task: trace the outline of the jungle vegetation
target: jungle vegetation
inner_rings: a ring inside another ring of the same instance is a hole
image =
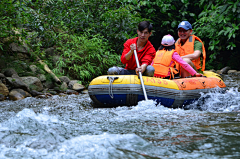
[[[107,69],[115,65],[121,66],[120,57],[123,47],[123,43],[128,39],[137,36],[136,31],[137,25],[140,21],[147,20],[153,24],[154,29],[150,40],[156,49],[158,48],[162,37],[167,34],[171,34],[177,40],[177,26],[182,20],[187,20],[192,24],[195,35],[201,38],[205,45],[207,53],[207,58],[206,69],[221,69],[222,67],[229,66],[233,69],[239,69],[240,49],[240,32],[239,28],[240,24],[240,0],[0,0],[0,49],[3,54],[9,54],[9,44],[12,42],[24,43],[28,45],[31,51],[32,56],[36,55],[46,62],[49,66],[56,74],[61,75],[65,74],[78,79],[86,83],[95,77],[106,73]],[[56,54],[60,56],[56,66],[52,65],[49,57],[44,50],[50,47],[56,48]]]

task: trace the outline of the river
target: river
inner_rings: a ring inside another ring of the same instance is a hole
[[[238,80],[228,76],[224,76],[224,80],[229,89],[224,95],[216,89],[209,93],[203,94],[198,101],[186,107],[188,109],[170,109],[157,104],[152,100],[139,102],[137,106],[109,108],[93,108],[91,100],[87,94],[62,96],[54,96],[48,99],[27,98],[19,101],[8,101],[0,102],[0,158],[3,159],[26,159],[34,158],[59,159],[73,159],[77,158],[96,159],[152,159],[159,158],[163,159],[188,158],[213,159],[236,158],[240,158],[240,95],[238,91]]]

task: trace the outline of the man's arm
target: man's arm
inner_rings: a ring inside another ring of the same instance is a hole
[[[190,54],[183,56],[180,57],[184,58],[189,58],[190,60],[194,60],[200,57],[201,53],[201,51],[199,50],[194,51],[192,54]]]
[[[202,52],[202,43],[196,40],[195,39],[194,46],[194,52],[191,54],[187,54],[189,55],[182,56],[182,58],[189,58],[187,59],[193,60],[197,59],[201,56]]]
[[[130,60],[130,58],[134,52],[135,49],[136,51],[136,43],[135,45],[134,43],[130,45],[130,49],[131,49],[125,56],[126,61],[127,60]]]

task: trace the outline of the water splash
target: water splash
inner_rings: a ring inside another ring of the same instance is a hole
[[[238,88],[231,88],[223,92],[220,89],[216,88],[214,89],[208,93],[201,93],[201,97],[195,102],[194,103],[184,107],[187,109],[197,109],[210,112],[235,112],[240,111],[240,95],[238,91]]]

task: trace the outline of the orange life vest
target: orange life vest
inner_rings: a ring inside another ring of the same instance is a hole
[[[192,54],[194,51],[194,45],[195,39],[202,43],[202,55],[203,53],[202,65],[201,62],[200,56],[198,59],[194,60],[192,60],[193,64],[195,65],[196,69],[198,69],[202,68],[202,71],[206,70],[205,69],[205,65],[206,53],[204,45],[200,38],[196,37],[198,36],[192,35],[188,38],[188,39],[183,46],[181,46],[180,39],[180,37],[175,44],[175,49],[178,53],[180,56],[189,55],[187,54]],[[179,64],[177,67],[178,71],[179,69]]]
[[[159,50],[157,51],[154,59],[153,60],[153,65],[152,65],[155,69],[154,75],[155,77],[159,77],[163,78],[168,76],[169,70],[170,72],[170,78],[174,78],[174,74],[178,73],[174,68],[175,63],[174,61],[171,65],[172,57],[172,56],[175,51],[174,49],[170,51],[163,50]]]

